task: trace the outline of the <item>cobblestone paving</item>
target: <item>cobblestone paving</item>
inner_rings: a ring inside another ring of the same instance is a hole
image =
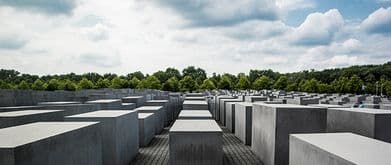
[[[223,145],[224,157],[223,159],[224,165],[262,165],[261,161],[257,158],[251,150],[249,146],[245,146],[240,140],[231,133],[224,127],[221,128],[224,130],[223,139]],[[156,135],[148,147],[140,148],[139,153],[136,157],[130,164],[133,165],[167,165],[169,156],[168,145],[168,126],[160,135]]]

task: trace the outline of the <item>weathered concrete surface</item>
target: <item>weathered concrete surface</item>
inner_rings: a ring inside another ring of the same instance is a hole
[[[169,124],[172,120],[169,120],[173,118],[173,111],[172,113],[171,109],[168,109],[168,105],[169,101],[167,100],[150,100],[145,102],[144,106],[162,106],[162,110],[164,114],[163,117],[164,122],[164,126],[168,126]]]
[[[152,113],[140,113],[138,114],[139,126],[139,145],[140,147],[144,147],[148,145],[151,141],[153,138],[155,134],[155,121],[154,114]]]
[[[209,111],[201,110],[182,110],[179,115],[178,118],[179,119],[213,119],[212,115]]]
[[[144,96],[129,96],[121,98],[123,103],[135,103],[136,105],[136,107],[140,107],[141,106],[145,103],[146,99]]]
[[[235,136],[236,136],[246,145],[251,145],[252,133],[252,108],[253,104],[248,102],[237,102],[239,103],[235,103]]]
[[[220,117],[220,106],[221,108],[220,104],[220,100],[225,99],[233,99],[236,97],[231,96],[224,95],[220,96],[217,96],[216,98],[216,102],[215,100],[216,105],[215,114],[214,112],[215,116],[214,116],[216,121],[220,121],[221,120]]]
[[[205,164],[222,165],[223,161],[222,131],[214,120],[176,120],[169,132],[169,159],[170,165],[182,165]]]
[[[143,106],[135,109],[136,111],[137,109],[138,113],[152,113],[154,114],[155,122],[155,134],[160,134],[164,127],[164,120],[163,116],[165,115],[162,110],[163,107],[161,106]]]
[[[341,105],[327,104],[309,104],[308,106],[318,107],[327,108],[350,108],[350,106],[346,105]]]
[[[387,110],[391,110],[391,104],[380,104],[380,109]]]
[[[391,142],[391,111],[381,110],[376,109],[356,108],[332,108],[328,109],[327,116],[327,132],[350,132],[388,142]]]
[[[219,111],[220,117],[220,123],[224,126],[226,126],[226,103],[231,102],[241,102],[244,100],[238,99],[220,99],[220,105],[219,103],[220,109],[220,113]]]
[[[60,105],[75,104],[81,104],[81,102],[67,101],[59,101],[55,102],[40,102],[36,105]]]
[[[226,105],[226,120],[225,118],[226,123],[226,127],[230,132],[235,133],[235,103],[238,103],[236,102],[227,102]]]
[[[137,111],[131,111],[105,110],[98,111],[76,115],[66,117],[65,120],[68,121],[99,121],[101,124],[102,144],[102,148],[103,164],[110,165],[119,165],[128,164],[135,157],[138,152],[139,140],[138,133],[138,115]]]
[[[21,111],[1,112],[0,115],[0,128],[2,128],[20,125],[36,122],[43,121],[63,121],[64,117],[64,111],[60,110],[21,110]]]
[[[267,101],[268,100],[267,96],[245,96],[244,99],[245,102],[254,102],[263,101]]]
[[[0,129],[0,165],[53,165],[102,165],[102,153],[100,125],[96,122],[40,122],[30,124]]]
[[[136,108],[136,104],[134,103],[122,103],[121,106],[121,110],[132,110]]]
[[[64,110],[64,116],[67,116],[79,114],[91,112],[98,110],[98,105],[92,104],[65,104],[63,105],[42,105],[42,108],[40,109],[47,109]]]
[[[93,104],[97,105],[98,110],[113,110],[113,109],[117,110],[121,110],[121,105],[122,103],[120,99],[100,99],[102,100],[98,100],[90,101],[86,102],[86,104]]]
[[[0,112],[8,112],[13,111],[28,110],[37,110],[42,109],[42,106],[13,106],[11,107],[0,107]]]
[[[185,100],[194,101],[204,101],[207,99],[204,97],[185,97]]]
[[[265,165],[284,165],[289,163],[289,134],[296,133],[322,133],[326,131],[327,109],[323,108],[288,104],[266,104],[254,103],[253,108],[252,146],[252,148],[256,155],[259,156]]]
[[[208,103],[205,101],[197,101],[191,100],[193,101],[185,100],[183,104],[183,109],[186,110],[208,110]]]
[[[290,136],[290,154],[289,165],[351,165],[355,164],[360,165],[389,165],[391,161],[391,144],[354,134],[350,133],[328,133],[326,134],[294,134]]]

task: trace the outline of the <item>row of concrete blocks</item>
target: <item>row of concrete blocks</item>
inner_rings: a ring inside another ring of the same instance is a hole
[[[208,109],[200,109],[200,101],[191,100],[193,101],[185,101],[184,106],[188,108],[181,111],[178,118],[170,129],[169,132],[169,163],[172,165],[180,165],[203,164],[223,165],[223,155],[222,132],[221,128],[218,125],[213,119],[212,115]],[[207,104],[206,101],[202,101],[202,105]]]
[[[230,130],[247,145],[251,145],[252,149],[261,159],[266,165],[283,164],[288,164],[291,160],[295,161],[295,158],[289,158],[289,134],[300,133],[314,133],[337,132],[351,132],[368,137],[378,139],[386,142],[391,142],[391,129],[387,126],[391,124],[391,111],[371,109],[358,109],[344,108],[340,106],[330,105],[322,105],[306,106],[283,104],[272,104],[240,102],[233,103],[229,101],[226,106],[226,127]],[[371,159],[377,159],[377,157],[372,157]],[[300,162],[303,164],[312,164],[306,163]],[[390,145],[389,143],[384,144]]]
[[[151,112],[153,113],[138,114],[139,111],[97,111],[91,107],[88,111],[93,111],[76,115],[64,117],[64,110],[34,110],[16,111],[0,113],[2,126],[24,125],[0,129],[0,139],[7,139],[2,141],[0,159],[0,164],[35,164],[118,164],[125,164],[129,163],[130,159],[136,155],[138,151],[138,146],[145,146],[150,142],[154,135],[161,132],[164,122],[162,113],[164,108],[160,106],[139,107],[141,112]],[[78,105],[68,104],[63,107],[90,107],[95,105],[91,103]],[[73,145],[81,136],[90,142],[82,145]],[[38,121],[57,121],[66,121],[68,122],[49,122],[25,124]],[[71,112],[77,114],[79,108],[70,108]],[[57,150],[53,152],[38,152],[42,149],[49,150]],[[80,155],[70,154],[72,155],[64,154],[71,151]],[[34,127],[33,132],[26,134],[29,129]],[[83,129],[87,129],[88,135],[83,134]],[[159,121],[159,126],[156,130],[157,124],[155,121]],[[9,137],[20,137],[15,140]],[[84,122],[70,122],[68,121],[84,121]],[[29,153],[27,157],[22,155]],[[42,145],[45,141],[50,142]],[[53,129],[61,131],[56,131],[52,132]],[[69,139],[66,135],[70,134]],[[88,123],[84,123],[87,121],[92,121]],[[60,162],[52,163],[60,160]],[[73,146],[73,148],[66,147]],[[38,150],[33,152],[31,150]]]

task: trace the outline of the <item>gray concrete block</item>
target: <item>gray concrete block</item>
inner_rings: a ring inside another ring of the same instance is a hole
[[[221,99],[220,102],[219,107],[220,105],[220,113],[219,111],[220,117],[220,123],[224,126],[226,126],[226,103],[231,102],[242,102],[242,100],[240,99]]]
[[[160,134],[164,128],[164,117],[163,119],[164,114],[162,110],[163,107],[161,106],[143,106],[135,109],[136,110],[140,113],[152,113],[154,114],[155,122],[155,134]]]
[[[251,145],[252,133],[252,108],[253,104],[248,102],[237,102],[239,103],[235,103],[235,136],[236,136],[246,145]]]
[[[169,132],[169,159],[170,165],[187,165],[204,164],[223,165],[223,156],[222,131],[218,125],[214,120],[176,120]]]
[[[356,108],[332,108],[328,109],[327,116],[327,132],[350,132],[376,139],[381,140],[388,142],[391,142],[391,128],[388,126],[391,125],[391,111],[381,110],[376,109]]]
[[[169,125],[171,121],[167,119],[172,118],[174,117],[172,117],[173,115],[173,111],[172,113],[171,109],[168,109],[168,105],[169,101],[167,100],[150,100],[145,102],[144,106],[162,106],[162,110],[164,114],[163,117],[164,122],[164,126],[168,126]]]
[[[90,101],[86,102],[86,104],[94,104],[98,106],[98,110],[109,110],[113,109],[117,110],[121,110],[121,105],[122,103],[120,99],[100,99],[102,100],[98,100]]]
[[[136,105],[136,107],[140,107],[141,106],[145,103],[146,99],[144,96],[129,96],[121,98],[123,103],[135,103]]]
[[[215,100],[216,106],[215,112],[214,114],[216,115],[214,116],[216,121],[220,121],[220,100],[223,99],[234,99],[234,97],[232,96],[222,95],[224,96],[217,96],[216,98],[216,102]]]
[[[391,161],[391,144],[380,141],[351,133],[327,133],[325,134],[294,134],[290,136],[290,152],[289,165],[360,165],[389,165]]]
[[[102,144],[103,158],[103,164],[112,165],[120,165],[129,164],[132,159],[137,155],[138,151],[139,142],[138,131],[138,115],[137,111],[131,111],[105,110],[98,111],[76,115],[66,117],[64,121],[99,121],[101,124]]]
[[[3,165],[60,165],[102,165],[102,152],[100,126],[98,122],[39,122],[24,125],[0,129],[0,164]]]
[[[212,115],[209,111],[203,110],[182,110],[179,115],[178,118],[179,119],[209,119],[209,120],[213,119]]]
[[[309,104],[308,106],[318,107],[327,108],[350,108],[350,106],[346,105],[341,105],[327,104]]]
[[[154,114],[152,113],[140,113],[138,114],[139,126],[139,146],[142,147],[148,146],[148,145],[154,137],[155,133],[155,121]]]
[[[0,107],[0,112],[8,112],[13,111],[28,110],[38,110],[43,108],[40,106],[13,106],[11,107]]]
[[[296,133],[322,133],[326,131],[326,124],[327,118],[326,108],[312,107],[308,106],[285,104],[263,104],[255,103],[253,106],[253,111],[252,144],[252,149],[257,156],[262,160],[265,165],[284,165],[289,163],[289,134]]]
[[[121,110],[132,110],[136,108],[136,104],[134,103],[122,103],[121,106]]]
[[[253,102],[262,101],[266,101],[269,99],[265,96],[244,96],[244,101],[247,102]]]
[[[237,102],[227,102],[226,105],[226,116],[225,120],[226,124],[226,127],[230,132],[235,133],[235,103],[239,103]]]
[[[363,108],[377,109],[380,109],[380,105],[378,104],[365,103],[364,105],[363,103]]]
[[[194,101],[204,101],[207,99],[204,97],[187,97],[186,95],[185,100]]]
[[[206,95],[203,93],[186,93],[185,96],[188,97],[203,97]]]
[[[60,105],[75,104],[81,104],[81,102],[67,101],[60,101],[56,102],[40,102],[36,105]]]
[[[64,117],[64,111],[60,110],[21,110],[21,111],[1,112],[0,115],[0,128],[2,128],[14,126],[21,125],[29,123],[44,121],[63,121]]]
[[[64,110],[64,116],[67,116],[79,114],[91,112],[98,110],[98,105],[92,104],[66,104],[62,105],[44,105],[40,106],[43,107],[40,109],[47,109]]]
[[[391,104],[380,104],[380,109],[387,110],[391,110]],[[1,111],[1,110],[0,109],[0,111]]]
[[[185,100],[183,104],[183,109],[188,110],[208,110],[208,103],[205,101],[191,101]]]

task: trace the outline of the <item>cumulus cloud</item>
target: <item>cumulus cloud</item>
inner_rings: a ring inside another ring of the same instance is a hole
[[[382,8],[381,8],[377,10],[371,14],[362,22],[361,27],[369,33],[380,33],[378,34],[385,33],[391,33],[391,7],[386,8],[388,9]]]
[[[264,40],[273,37],[277,36],[282,35],[291,28],[286,25],[280,21],[263,21],[255,20],[253,21],[249,21],[236,25],[232,27],[228,27],[224,29],[227,36],[241,40],[253,39],[258,40]]]
[[[221,0],[217,1],[213,0],[185,1],[181,0],[155,0],[158,4],[167,6],[180,14],[185,18],[190,21],[190,25],[197,26],[211,26],[226,25],[230,25],[242,22],[249,20],[276,20],[278,16],[277,8],[274,0],[243,0],[237,1],[225,0]]]
[[[25,46],[28,41],[25,39],[19,37],[13,36],[0,36],[0,49],[5,49],[12,50],[19,49]]]
[[[0,0],[0,5],[3,6],[12,6],[10,7],[25,9],[30,10],[36,12],[40,12],[48,14],[70,14],[72,11],[76,6],[76,0]]]
[[[121,60],[119,55],[117,54],[112,54],[114,55],[109,54],[93,53],[88,53],[80,55],[79,59],[80,63],[100,67],[105,67],[109,68],[112,67],[116,67],[120,65],[121,64]]]
[[[95,25],[95,26],[84,29],[84,33],[87,37],[89,39],[92,41],[94,41],[107,40],[109,37],[109,27],[105,25],[99,23]]]
[[[315,7],[315,2],[314,2],[311,0],[276,0],[276,3],[277,7],[284,11],[291,11],[295,10],[311,8]]]
[[[309,14],[303,23],[298,27],[294,31],[292,35],[293,43],[300,45],[326,45],[330,43],[333,39],[334,35],[341,29],[344,24],[344,20],[342,16],[337,9],[332,9],[324,13],[315,13]]]

